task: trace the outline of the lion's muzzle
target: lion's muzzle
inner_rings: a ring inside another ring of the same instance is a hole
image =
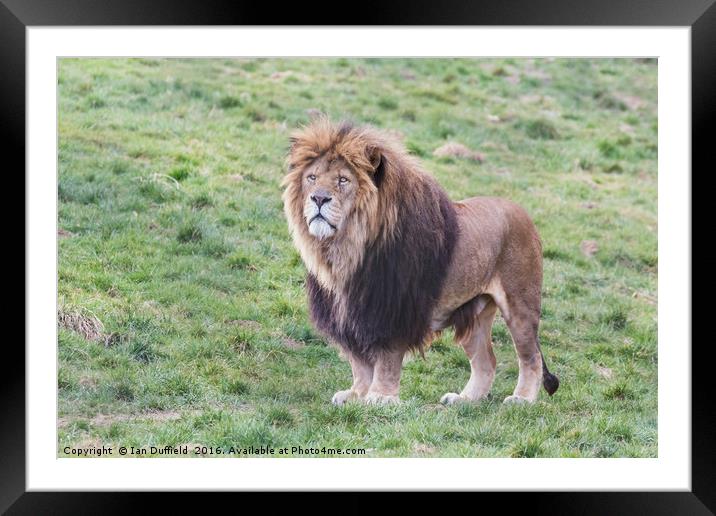
[[[337,212],[335,204],[330,196],[318,194],[310,195],[306,201],[304,208],[304,214],[309,233],[320,240],[333,236],[337,229],[337,225],[333,222],[336,218]]]

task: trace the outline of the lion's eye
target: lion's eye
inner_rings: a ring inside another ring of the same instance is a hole
[[[344,184],[348,182],[348,179],[345,177],[340,177],[339,179],[339,183],[342,184]]]
[[[312,174],[307,176],[307,179],[311,181],[315,181],[316,177],[316,176]]]

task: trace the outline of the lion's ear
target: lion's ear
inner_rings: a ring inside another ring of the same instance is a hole
[[[385,169],[385,159],[382,152],[380,148],[377,147],[369,149],[368,155],[373,170],[372,178],[375,185],[379,188],[384,177]]]

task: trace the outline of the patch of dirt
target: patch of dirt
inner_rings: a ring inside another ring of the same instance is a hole
[[[611,379],[613,376],[613,371],[609,368],[602,366],[596,366],[596,370],[599,375],[606,379]]]
[[[591,210],[597,207],[597,204],[593,202],[585,202],[580,205],[583,208]]]
[[[435,453],[436,449],[436,448],[427,444],[423,443],[417,443],[414,447],[414,451],[419,454],[431,454]]]
[[[287,348],[292,349],[300,349],[304,347],[305,345],[304,343],[296,340],[290,337],[285,336],[284,338],[283,336],[282,342]]]
[[[261,324],[256,321],[250,320],[231,320],[228,324],[232,325],[236,325],[243,328],[254,330],[261,330]]]
[[[542,81],[547,82],[551,81],[551,75],[545,71],[539,68],[531,67],[527,67],[522,71],[526,77]]]
[[[593,240],[583,240],[580,245],[580,249],[583,255],[591,258],[597,252],[599,248],[597,242]]]
[[[279,71],[273,72],[270,76],[271,79],[275,80],[279,80],[293,75],[293,72],[289,70],[290,71]]]
[[[83,440],[74,447],[76,448],[87,449],[91,449],[102,448],[103,444],[99,438],[96,437],[92,438],[87,438]]]
[[[305,110],[306,114],[308,115],[311,120],[315,120],[315,119],[320,117],[324,114],[321,110],[313,108],[310,108]]]
[[[592,189],[595,190],[601,187],[600,186],[600,185],[595,182],[586,172],[582,171],[577,177],[578,180],[584,183]]]
[[[485,159],[485,155],[479,152],[470,149],[464,145],[454,142],[449,142],[434,150],[433,156],[440,157],[452,157],[470,159],[482,163]]]
[[[416,79],[416,75],[411,71],[407,70],[404,70],[400,72],[400,77],[405,80],[414,80]]]
[[[142,308],[156,317],[161,315],[161,311],[157,302],[153,300],[147,300],[142,303]]]
[[[220,72],[225,75],[237,75],[243,77],[250,77],[250,73],[240,68],[231,67],[227,66],[221,66],[219,69]]]
[[[79,385],[86,388],[95,389],[97,386],[97,382],[96,378],[85,376],[84,376],[79,379]]]
[[[234,174],[229,176],[229,179],[235,182],[240,182],[244,180],[244,179],[243,175],[239,174]]]
[[[98,427],[105,427],[118,422],[144,421],[161,422],[172,421],[180,419],[187,412],[181,413],[182,412],[168,410],[168,411],[154,410],[136,414],[98,414],[89,419],[89,423],[93,426]],[[60,417],[58,420],[58,428],[66,427],[71,423],[78,418]],[[191,414],[198,411],[192,411],[187,413]]]
[[[641,109],[647,105],[646,101],[639,97],[631,95],[626,95],[617,93],[613,96],[629,108],[628,109],[633,111]]]
[[[278,121],[274,120],[270,120],[266,122],[267,127],[271,129],[274,129],[279,131],[284,132],[288,129],[288,125],[286,120]]]
[[[57,234],[59,238],[68,238],[74,236],[74,233],[71,232],[61,228],[58,228]]]
[[[104,346],[108,348],[121,344],[128,341],[128,336],[126,335],[115,332],[113,332],[105,336],[104,341]]]
[[[494,123],[498,123],[502,121],[500,117],[496,115],[490,114],[487,115],[487,120],[490,122]]]
[[[500,142],[497,142],[487,141],[482,143],[482,148],[489,149],[500,150],[498,151],[508,152],[509,150],[508,146]]]
[[[177,420],[182,417],[183,413],[176,411],[157,411],[151,411],[144,413],[143,412],[139,419],[148,419],[152,421],[160,422]]]
[[[59,326],[79,334],[86,340],[98,342],[105,340],[104,327],[101,321],[94,315],[86,311],[67,311],[60,308],[57,315]]]
[[[647,293],[638,291],[634,291],[632,295],[633,298],[646,300],[645,301],[649,304],[653,305],[657,305],[657,300],[656,296],[653,296]]]
[[[311,82],[312,80],[311,76],[303,73],[290,70],[284,71],[277,71],[272,73],[269,77],[272,80],[276,81],[280,81],[287,78],[292,77],[302,82]]]
[[[93,426],[110,426],[112,423],[129,421],[136,418],[129,415],[117,414],[118,415],[102,414],[98,414],[90,419],[89,423]]]
[[[523,103],[529,104],[541,102],[543,97],[540,95],[524,95],[519,97],[519,100]]]
[[[404,141],[405,137],[405,135],[400,131],[393,129],[389,129],[385,131],[385,132],[392,137],[399,141]]]

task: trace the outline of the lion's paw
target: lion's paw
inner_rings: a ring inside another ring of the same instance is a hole
[[[399,396],[386,395],[380,393],[370,392],[365,396],[364,400],[367,404],[380,405],[395,404],[399,403]]]
[[[465,401],[459,394],[453,393],[447,393],[440,398],[440,403],[444,405],[452,405],[461,401]]]
[[[356,392],[350,389],[336,392],[331,401],[333,405],[341,406],[348,401],[358,398]]]
[[[529,404],[533,402],[527,398],[521,396],[515,395],[511,395],[504,399],[503,403],[506,404]]]

